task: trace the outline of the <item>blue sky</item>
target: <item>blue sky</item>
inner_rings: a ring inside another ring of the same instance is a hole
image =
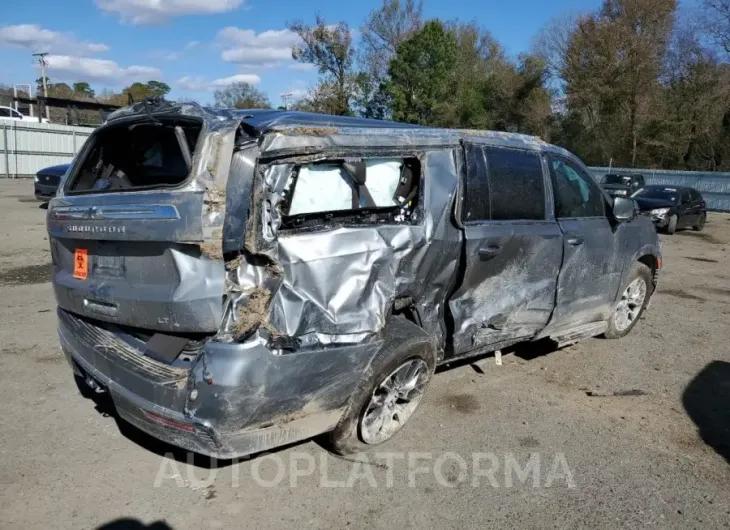
[[[358,29],[369,12],[380,4],[381,0],[361,2],[328,0],[310,3],[294,0],[268,2],[254,0],[4,0],[0,30],[0,84],[31,83],[39,76],[30,54],[34,51],[49,51],[49,78],[54,82],[89,81],[95,89],[108,88],[118,90],[134,81],[163,80],[172,87],[171,97],[193,98],[204,103],[212,101],[212,90],[233,80],[247,80],[266,92],[274,104],[279,104],[281,92],[290,91],[300,93],[316,81],[317,71],[292,62],[287,52],[293,37],[285,30],[287,21],[297,20],[312,21],[317,11],[331,24],[343,20]],[[424,18],[474,20],[487,29],[514,55],[529,48],[534,36],[550,19],[563,13],[594,10],[601,0],[424,0]]]

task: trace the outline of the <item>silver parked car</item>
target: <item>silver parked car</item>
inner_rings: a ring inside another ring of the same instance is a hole
[[[432,129],[388,122],[283,111],[218,110],[154,100],[118,111],[87,140],[50,205],[48,216],[61,345],[80,384],[110,393],[120,417],[158,438],[187,449],[220,458],[245,455],[329,432],[332,449],[343,454],[387,441],[411,418],[437,365],[539,338],[562,344],[600,335],[616,339],[630,332],[650,299],[662,262],[655,228],[630,199],[610,199],[574,155],[533,137],[505,133]]]

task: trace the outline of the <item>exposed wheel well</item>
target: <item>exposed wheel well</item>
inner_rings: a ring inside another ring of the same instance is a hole
[[[650,268],[654,273],[658,267],[657,259],[654,255],[648,254],[641,257],[637,260]]]
[[[647,254],[638,258],[638,262],[639,262],[647,266],[650,270],[652,274],[652,279],[655,286],[656,286],[658,269],[660,267],[658,258],[651,254]]]

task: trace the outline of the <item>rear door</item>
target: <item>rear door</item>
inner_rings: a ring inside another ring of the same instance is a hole
[[[500,345],[534,337],[547,323],[554,306],[556,285],[563,252],[562,234],[556,221],[550,216],[546,192],[547,186],[540,157],[536,152],[466,143],[463,148],[466,162],[463,199],[457,208],[466,239],[462,260],[463,274],[461,284],[450,299],[449,306],[453,318],[454,354],[459,355],[476,348]]]
[[[692,208],[693,220],[692,225],[694,226],[698,223],[705,206],[701,195],[698,191],[694,189],[690,189],[690,196]]]
[[[679,212],[678,227],[686,227],[691,226],[696,222],[698,214],[695,211],[693,200],[689,189],[682,189],[680,193],[680,199]]]
[[[555,200],[555,215],[563,234],[564,254],[562,268],[559,276],[555,311],[549,327],[542,335],[547,335],[558,331],[608,319],[619,285],[623,263],[618,260],[616,250],[617,240],[607,214],[608,202],[595,181],[581,165],[566,157],[550,154],[546,158],[549,165]]]

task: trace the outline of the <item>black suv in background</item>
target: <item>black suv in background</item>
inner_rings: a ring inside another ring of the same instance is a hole
[[[677,229],[690,227],[697,232],[703,230],[706,220],[706,203],[698,190],[691,188],[654,185],[642,188],[631,196],[639,206],[641,212],[649,215],[657,228],[662,229],[669,234],[673,234]]]
[[[637,190],[645,186],[645,180],[642,174],[606,174],[600,182],[604,190],[612,197],[628,197]]]
[[[71,164],[61,164],[55,166],[47,167],[37,172],[34,178],[34,189],[36,199],[43,201],[48,201],[56,195],[56,192],[62,178]]]

